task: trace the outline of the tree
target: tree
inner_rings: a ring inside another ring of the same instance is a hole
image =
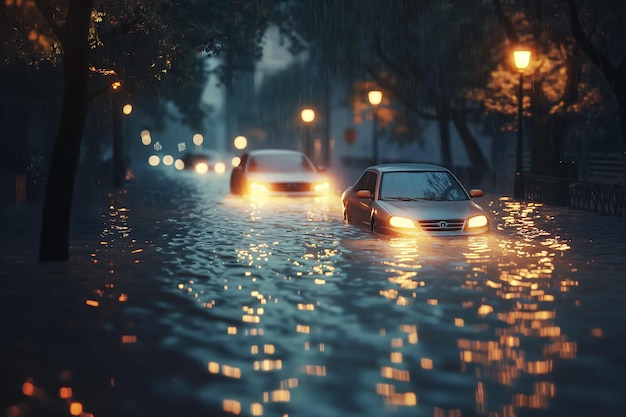
[[[487,85],[468,90],[468,97],[480,105],[486,113],[503,115],[505,119],[502,129],[515,130],[518,100],[516,93],[519,75],[512,62],[512,53],[515,47],[522,46],[532,50],[531,66],[525,71],[524,82],[523,112],[529,129],[532,146],[531,151],[531,168],[535,172],[551,175],[560,175],[566,140],[570,137],[582,112],[598,112],[605,105],[604,94],[597,81],[582,62],[581,55],[569,33],[566,11],[562,3],[535,1],[520,4],[493,0],[493,9],[501,30],[494,31],[490,74]]]
[[[613,56],[607,52],[603,52],[594,42],[592,35],[587,35],[580,21],[576,0],[568,0],[570,25],[572,34],[578,46],[589,60],[594,64],[604,77],[618,102],[622,132],[623,148],[626,152],[626,51],[624,47],[625,42],[623,31],[626,19],[621,2],[603,2],[605,7],[601,9],[600,15],[596,27],[604,30],[595,32],[594,36],[603,38],[607,51],[613,51]],[[620,66],[613,64],[614,60],[620,62]]]
[[[230,73],[240,67],[248,67],[260,54],[260,44],[264,30],[271,21],[273,10],[282,0],[235,0],[231,2],[190,0],[182,5],[172,0],[142,1],[55,0],[51,2],[36,0],[33,2],[6,2],[6,17],[18,29],[10,36],[17,41],[14,46],[3,43],[3,50],[12,49],[16,56],[32,61],[45,60],[59,64],[63,71],[63,87],[61,113],[53,149],[43,206],[39,253],[39,261],[59,261],[69,259],[69,230],[75,178],[85,123],[90,101],[100,93],[107,90],[114,81],[123,81],[129,94],[150,86],[157,90],[163,80],[172,79],[183,82],[187,73],[183,66],[184,60],[199,53],[214,54],[227,53],[228,58],[219,75],[227,81]]]
[[[357,81],[372,81],[413,114],[425,120],[437,120],[440,127],[441,152],[444,165],[452,165],[449,142],[449,123],[456,128],[478,177],[489,167],[468,125],[467,118],[476,109],[468,108],[463,89],[467,82],[475,83],[481,78],[475,54],[480,53],[480,40],[484,35],[485,11],[480,5],[467,3],[453,7],[449,3],[436,1],[410,2],[393,0],[385,2],[370,0],[334,2],[335,0],[294,2],[284,27],[300,36],[291,39],[295,52],[312,45],[320,54],[321,67],[329,77],[350,83]]]

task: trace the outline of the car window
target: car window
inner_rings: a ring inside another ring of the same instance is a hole
[[[266,155],[258,155],[250,156],[248,163],[248,171],[255,172],[315,172],[315,168],[311,162],[304,155],[294,154],[268,154]]]
[[[381,184],[380,199],[416,199],[439,200],[464,200],[468,198],[461,185],[450,173],[438,171],[420,172],[405,172],[393,172],[385,173],[381,180]]]
[[[354,188],[356,191],[361,190],[368,189],[373,195],[375,191],[377,175],[371,171],[366,171],[359,179],[355,184]]]

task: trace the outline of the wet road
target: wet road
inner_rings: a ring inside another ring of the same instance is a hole
[[[626,363],[622,347],[626,337],[626,314],[622,307],[625,290],[626,221],[591,213],[490,198],[479,200],[490,213],[493,231],[488,237],[451,239],[382,239],[343,223],[338,194],[325,199],[244,200],[228,195],[227,178],[176,173],[140,179],[129,190],[110,195],[109,207],[76,209],[71,264],[41,265],[32,262],[32,215],[28,208],[2,211],[3,229],[17,236],[2,239],[2,295],[3,335],[0,347],[3,415],[49,415],[50,409],[67,416],[73,403],[87,416],[204,416],[226,415],[312,417],[317,416],[566,416],[621,415],[626,405]]]

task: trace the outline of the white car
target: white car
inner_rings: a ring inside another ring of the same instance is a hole
[[[330,192],[330,184],[328,178],[312,162],[304,153],[295,150],[275,149],[264,149],[248,151],[241,155],[239,164],[232,169],[230,180],[230,192],[235,195],[260,195],[309,196],[324,195]]]
[[[346,222],[377,233],[396,235],[413,235],[425,232],[432,235],[452,236],[457,235],[481,235],[489,232],[489,220],[483,208],[474,202],[471,198],[483,196],[483,192],[479,189],[466,190],[455,176],[445,167],[429,164],[403,163],[377,165],[367,168],[353,186],[348,187],[342,194],[343,217]]]

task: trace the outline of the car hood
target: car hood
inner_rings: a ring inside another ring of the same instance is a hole
[[[485,213],[483,209],[472,200],[450,201],[434,201],[430,200],[402,201],[378,200],[380,209],[386,210],[391,215],[396,215],[423,220],[458,219]]]
[[[324,178],[318,173],[302,172],[290,173],[247,173],[246,176],[248,180],[256,181],[269,182],[312,182],[320,180]]]

